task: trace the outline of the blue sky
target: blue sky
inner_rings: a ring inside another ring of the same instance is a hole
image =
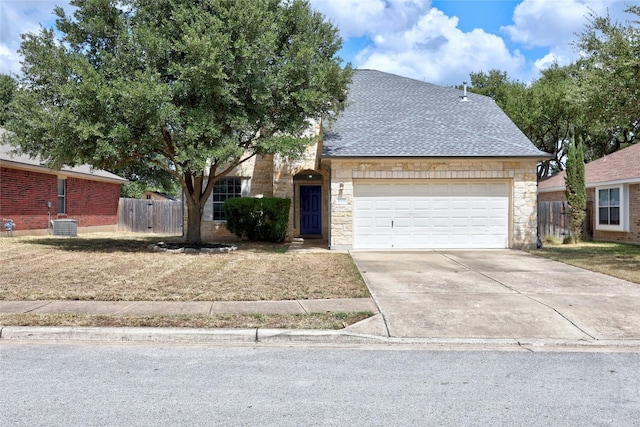
[[[608,13],[617,21],[624,23],[633,16],[623,13],[628,5],[640,5],[640,0],[382,0],[310,0],[311,5],[339,27],[343,41],[342,58],[356,67],[375,69],[444,85],[454,85],[468,79],[470,72],[485,71],[496,69],[507,71],[511,77],[526,81],[536,79],[540,71],[556,61],[562,65],[575,60],[578,55],[572,44],[587,22],[587,15],[590,10],[600,15]],[[39,25],[49,26],[53,24],[52,10],[56,4],[72,11],[67,0],[1,0],[0,5],[0,73],[20,74],[19,55],[20,33],[38,31]]]

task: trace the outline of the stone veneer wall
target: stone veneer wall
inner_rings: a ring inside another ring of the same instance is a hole
[[[310,184],[322,184],[324,189],[328,183],[328,172],[319,170],[318,160],[322,147],[322,143],[316,142],[309,145],[298,159],[286,159],[280,156],[257,156],[244,163],[232,171],[228,176],[243,178],[243,197],[279,197],[292,199],[292,205],[290,209],[288,239],[298,235],[297,229],[299,221],[299,206],[295,206],[297,188],[294,182],[294,176],[302,171],[312,170],[323,175],[323,182],[310,182]],[[220,221],[207,221],[203,220],[201,226],[202,240],[213,240],[233,236],[226,228],[225,223]],[[323,238],[328,234],[326,229],[328,210],[328,198],[323,190]],[[321,126],[320,122],[310,120],[310,126],[305,136],[319,135]],[[298,209],[295,214],[294,209]],[[293,223],[295,218],[297,223]]]
[[[395,160],[391,159],[379,160],[340,160],[331,161],[331,215],[330,246],[337,249],[353,247],[353,179],[444,179],[448,180],[463,179],[507,179],[512,182],[510,247],[518,249],[536,247],[537,215],[537,191],[536,160],[469,160],[465,159],[439,160]],[[340,204],[335,202],[340,197],[344,202]],[[340,183],[344,184],[341,191]]]
[[[322,145],[319,141],[307,147],[302,156],[295,160],[285,159],[279,156],[274,157],[273,189],[273,197],[291,198],[292,201],[289,218],[289,227],[288,238],[297,237],[300,235],[299,228],[300,211],[299,200],[299,186],[305,184],[322,186],[322,237],[326,239],[328,230],[327,226],[328,222],[328,198],[325,190],[328,186],[329,180],[329,171],[325,169],[321,169],[319,165],[318,159],[320,155]],[[316,174],[322,174],[322,180],[311,181],[299,180],[294,180],[295,176],[304,171],[312,171]]]

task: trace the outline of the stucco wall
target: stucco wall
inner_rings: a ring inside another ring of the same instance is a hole
[[[340,159],[331,161],[331,213],[330,246],[337,248],[350,248],[353,243],[353,179],[444,179],[448,180],[465,179],[508,179],[512,184],[511,189],[510,248],[525,248],[536,247],[537,211],[537,193],[536,160],[508,161],[482,160],[345,160]]]

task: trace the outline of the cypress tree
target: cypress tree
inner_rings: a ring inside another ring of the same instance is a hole
[[[575,140],[570,144],[566,165],[565,188],[565,193],[568,205],[569,239],[570,242],[577,243],[581,238],[583,222],[586,215],[586,207],[587,203],[586,196],[586,185],[584,155],[584,150],[581,138],[576,145]]]

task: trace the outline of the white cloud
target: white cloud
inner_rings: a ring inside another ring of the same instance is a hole
[[[608,14],[615,20],[625,25],[632,16],[624,12],[629,5],[640,4],[637,0],[622,1],[616,0],[524,0],[515,8],[513,16],[513,25],[505,26],[500,29],[514,42],[520,43],[527,47],[539,47],[548,48],[548,53],[534,61],[532,73],[547,68],[555,63],[566,65],[576,60],[579,55],[575,47],[574,43],[589,21],[591,13],[601,16]]]
[[[55,17],[52,12],[56,5],[63,7],[68,13],[74,9],[68,4],[68,0],[54,1],[42,0],[20,1],[3,1],[0,2],[0,73],[6,74],[11,73],[17,74],[20,70],[20,58],[17,52],[20,46],[21,40],[21,34],[29,32],[37,33],[43,25],[49,27],[53,24]]]
[[[589,7],[581,0],[557,0],[553,1],[543,0],[525,0],[515,8],[513,16],[514,25],[505,26],[501,29],[509,35],[512,40],[528,46],[558,46],[568,44],[574,39],[574,35],[584,29],[585,17],[589,12]]]
[[[340,29],[343,38],[367,36],[383,31],[395,32],[413,25],[424,13],[428,12],[431,6],[429,0],[311,0],[312,7],[322,13]]]
[[[3,74],[17,75],[20,71],[19,57],[16,51],[7,46],[3,44],[0,44],[0,73]]]
[[[510,53],[502,38],[479,29],[466,33],[457,28],[459,19],[446,17],[442,12],[435,8],[419,18],[413,26],[403,30],[376,35],[371,46],[360,52],[354,62],[358,68],[370,68],[424,80],[438,84],[459,84],[469,78],[469,72],[494,69],[506,70],[510,75],[524,66],[525,58],[518,52]]]

